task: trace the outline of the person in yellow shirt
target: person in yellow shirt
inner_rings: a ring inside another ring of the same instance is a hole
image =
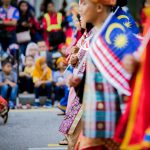
[[[47,98],[46,102],[44,106],[48,108],[52,106],[51,95],[52,79],[52,72],[50,68],[48,66],[46,62],[46,58],[44,57],[42,57],[38,59],[35,64],[35,68],[34,68],[32,76],[33,78],[35,94],[35,101],[34,105],[36,108],[40,107],[40,104],[39,97],[42,92],[46,92]]]
[[[20,75],[20,90],[23,91],[24,94],[32,93],[33,91],[33,86],[32,75],[34,68],[34,60],[33,56],[29,55],[30,56],[26,56],[25,61],[25,67],[23,72],[20,72],[19,77]]]

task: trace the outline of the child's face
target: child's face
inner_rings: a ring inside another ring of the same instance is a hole
[[[60,62],[57,66],[57,68],[61,70],[65,70],[66,68],[66,64],[65,66],[63,62]]]
[[[42,63],[41,66],[42,70],[44,70],[48,67],[46,62]]]
[[[145,3],[145,7],[150,6],[150,0],[146,0]]]
[[[7,74],[11,73],[12,69],[12,65],[8,63],[9,64],[5,64],[3,67],[3,72],[7,73]]]
[[[96,4],[92,3],[91,0],[83,0],[79,8],[79,11],[81,16],[84,20],[84,22],[93,23],[97,18],[97,13]]]
[[[29,52],[29,55],[33,56],[34,58],[37,53],[37,50],[35,48],[31,48]]]
[[[26,66],[30,66],[28,67],[33,66],[34,62],[33,58],[31,57],[27,57],[26,60]]]

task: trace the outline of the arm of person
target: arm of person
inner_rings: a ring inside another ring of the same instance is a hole
[[[25,77],[26,75],[26,73],[24,72],[20,72],[19,75],[21,77]]]
[[[13,12],[12,19],[13,20],[3,20],[3,25],[10,26],[17,26],[17,23],[20,17],[19,15],[19,11],[17,9]]]
[[[13,78],[13,81],[7,80],[6,81],[6,82],[9,86],[14,87],[17,85],[17,74],[15,72],[11,72],[13,73],[11,74]]]
[[[5,20],[3,21],[3,25],[8,26],[16,26],[17,24],[17,20],[13,19],[14,20],[7,20],[9,21]]]
[[[7,84],[5,80],[5,82],[3,82],[2,77],[2,73],[0,71],[0,87],[1,87]]]
[[[139,64],[138,59],[137,61],[133,55],[127,55],[123,58],[122,62],[124,67],[128,73],[133,74],[136,70],[138,68]]]
[[[6,86],[6,82],[0,82],[0,87],[4,86],[5,84]]]

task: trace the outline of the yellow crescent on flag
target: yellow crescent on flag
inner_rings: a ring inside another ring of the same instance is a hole
[[[118,28],[125,32],[125,30],[124,26],[118,23],[115,23],[111,24],[108,28],[106,32],[105,37],[107,43],[110,44],[112,43],[110,39],[110,35],[114,29]]]

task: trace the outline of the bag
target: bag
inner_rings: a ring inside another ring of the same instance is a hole
[[[5,115],[8,111],[8,104],[6,100],[2,97],[0,95],[0,116]]]
[[[21,32],[16,34],[17,38],[17,42],[19,43],[23,43],[31,41],[31,38],[30,31],[23,31],[25,32]]]

